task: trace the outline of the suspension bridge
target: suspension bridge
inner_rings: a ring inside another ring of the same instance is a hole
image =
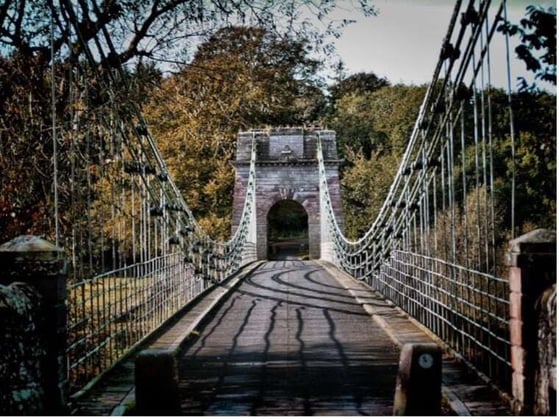
[[[75,41],[86,51],[87,62],[77,63],[70,73],[75,87],[88,78],[88,90],[68,86],[73,105],[68,129],[54,133],[54,246],[24,236],[1,247],[4,266],[22,266],[22,252],[41,252],[65,263],[50,263],[61,296],[54,297],[55,382],[45,397],[52,410],[85,415],[105,415],[131,412],[161,414],[260,415],[317,414],[392,415],[401,349],[407,344],[437,344],[442,350],[443,414],[507,414],[527,411],[546,393],[547,409],[554,410],[555,368],[547,368],[543,388],[531,375],[537,368],[531,360],[545,336],[537,333],[541,315],[530,311],[542,292],[553,286],[542,306],[554,313],[555,254],[554,233],[537,231],[512,241],[508,252],[502,238],[515,238],[515,178],[510,179],[510,232],[498,231],[502,213],[496,203],[494,131],[492,115],[492,70],[496,61],[509,59],[493,55],[493,45],[501,41],[508,48],[508,37],[496,32],[506,15],[506,2],[458,1],[442,44],[440,56],[392,185],[375,221],[358,241],[344,236],[334,131],[323,129],[288,128],[245,131],[238,138],[232,237],[226,243],[214,240],[200,227],[171,176],[139,107],[118,105],[128,94],[115,88],[132,82],[122,67],[103,72],[96,63],[115,54],[110,34],[102,31],[99,39],[86,40],[77,25],[80,20],[70,2],[61,2]],[[271,261],[267,214],[280,201],[295,201],[307,214],[308,236],[304,248],[311,260],[294,257]],[[514,153],[514,116],[509,102],[510,142]],[[60,161],[55,156],[63,150],[71,158]],[[96,102],[90,98],[102,91],[107,97]],[[528,289],[525,278],[541,278]]]

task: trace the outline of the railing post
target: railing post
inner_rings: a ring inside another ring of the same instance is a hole
[[[511,347],[513,412],[520,415],[531,414],[534,406],[535,382],[535,376],[538,358],[538,322],[536,310],[536,303],[541,294],[550,286],[556,282],[556,232],[547,230],[538,229],[510,241],[508,251],[506,255],[509,272],[510,302],[510,318],[509,322]]]
[[[67,295],[66,282],[66,262],[64,257],[63,250],[38,237],[29,235],[18,237],[0,246],[0,283],[7,285],[14,282],[22,282],[34,288],[41,297],[41,305],[42,329],[38,330],[39,338],[43,341],[44,357],[40,361],[40,383],[44,397],[42,414],[55,415],[65,414],[67,410],[67,369],[66,360],[67,314],[66,299]]]

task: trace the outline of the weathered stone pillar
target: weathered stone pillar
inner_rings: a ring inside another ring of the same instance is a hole
[[[67,369],[66,362],[67,316],[66,298],[67,294],[66,283],[66,262],[64,257],[63,250],[36,236],[20,236],[0,246],[0,283],[8,285],[14,282],[22,282],[31,286],[37,291],[41,298],[41,316],[43,320],[41,330],[37,332],[44,343],[44,355],[40,363],[40,380],[44,397],[44,414],[65,414],[67,407]]]
[[[556,282],[556,232],[547,230],[539,229],[510,241],[509,250],[506,256],[509,269],[510,303],[510,318],[509,322],[511,345],[512,381],[513,411],[518,415],[532,414],[535,390],[534,379],[537,367],[538,349],[538,322],[536,310],[536,302],[544,290]]]
[[[44,394],[41,382],[41,363],[44,356],[43,342],[37,334],[42,326],[41,305],[41,298],[34,287],[20,282],[15,282],[7,286],[0,283],[0,416],[9,415],[41,415],[44,411]]]

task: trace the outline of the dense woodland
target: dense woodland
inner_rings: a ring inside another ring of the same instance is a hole
[[[336,79],[328,81],[321,76],[325,64],[315,56],[316,38],[287,36],[265,25],[231,25],[214,28],[191,57],[170,74],[151,61],[139,60],[127,67],[128,89],[123,96],[139,105],[176,182],[197,219],[212,237],[223,240],[229,236],[234,177],[232,164],[237,132],[255,127],[298,125],[319,125],[336,131],[340,155],[345,159],[341,172],[347,236],[355,238],[366,231],[384,200],[413,127],[426,86],[393,85],[372,73],[346,74],[341,63]],[[50,132],[52,87],[47,50],[38,48],[35,43],[25,44],[23,33],[9,37],[10,25],[3,25],[2,42],[10,47],[0,59],[0,236],[2,242],[21,234],[52,235],[52,143]],[[556,96],[524,84],[524,89],[512,95],[516,131],[517,223],[523,232],[538,227],[555,228],[556,200]],[[508,98],[505,91],[495,89],[492,93],[494,112],[494,135],[496,170],[495,181],[498,204],[505,209],[509,205],[511,166],[507,111]],[[72,94],[69,84],[60,79],[56,86],[56,110],[62,121]],[[96,87],[97,79],[88,78],[85,101],[88,106],[104,102],[102,89]],[[556,84],[548,69],[555,66],[555,56],[544,58],[545,65],[538,66],[524,56],[534,72],[545,71],[542,81]],[[76,56],[57,63],[57,71],[67,75],[73,59],[80,60],[78,47],[72,51]],[[122,50],[120,61],[149,54],[139,50],[138,45]],[[513,33],[530,33],[527,27],[510,25],[507,30]],[[106,9],[106,20],[124,12]],[[508,229],[507,210],[503,210],[502,229]],[[72,168],[61,164],[62,179]],[[37,29],[46,45],[45,27]],[[61,143],[59,153],[67,152],[66,142]],[[532,12],[532,22],[542,17]],[[61,184],[62,197],[67,189]],[[107,2],[116,7],[119,2]]]

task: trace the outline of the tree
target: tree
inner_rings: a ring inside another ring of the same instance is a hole
[[[334,110],[328,119],[328,125],[337,132],[337,142],[346,161],[342,168],[341,181],[346,232],[350,237],[357,238],[366,231],[374,220],[378,211],[382,205],[397,169],[399,161],[412,131],[420,104],[425,92],[425,87],[397,85],[383,87],[369,91],[349,91],[335,102]]]
[[[53,104],[50,95],[51,81],[50,72],[45,74],[44,69],[37,66],[27,67],[20,55],[10,59],[0,58],[0,238],[8,240],[19,234],[38,234],[54,240],[54,189],[53,160],[54,148],[52,136],[53,110],[55,115],[58,170],[59,220],[69,228],[75,223],[67,215],[72,212],[85,214],[86,196],[84,190],[85,176],[81,176],[82,183],[78,184],[75,179],[80,176],[74,158],[79,155],[91,160],[91,165],[99,165],[101,155],[106,152],[109,127],[104,123],[116,115],[115,108],[125,113],[129,102],[140,104],[147,99],[146,90],[162,76],[153,66],[138,65],[134,72],[126,72],[128,83],[114,87],[111,101],[105,89],[105,80],[83,62],[80,68],[72,69],[72,80],[57,79]],[[54,70],[57,75],[71,71],[63,63],[57,63]],[[81,195],[83,202],[76,202]]]
[[[519,35],[521,43],[515,50],[518,58],[525,62],[527,70],[534,73],[536,79],[556,85],[556,9],[551,7],[546,10],[543,7],[531,5],[526,8],[526,17],[522,19],[518,25],[510,22],[504,22],[497,30],[512,36]],[[520,78],[519,82],[521,90],[536,89],[535,84],[530,87],[524,78]]]
[[[332,111],[327,120],[328,125],[337,132],[337,143],[341,154],[345,154],[345,148],[348,147],[355,152],[361,149],[366,158],[370,158],[371,154],[375,152],[386,153],[396,152],[396,154],[401,153],[411,132],[425,89],[421,87],[414,87],[399,85],[393,87],[387,86],[376,88],[350,89],[332,104]],[[368,77],[361,76],[360,79],[376,80],[376,76],[372,75]],[[351,81],[344,86],[355,86]],[[337,89],[341,91],[346,89]]]
[[[229,109],[229,117],[236,128],[248,128],[255,125],[287,125],[308,122],[305,118],[307,114],[313,115],[319,113],[318,109],[324,106],[324,99],[320,91],[321,81],[316,77],[321,63],[308,57],[308,43],[304,40],[300,41],[279,37],[272,32],[264,29],[251,27],[228,27],[219,30],[200,46],[192,62],[184,69],[185,80],[193,85],[193,91],[217,102],[235,104],[233,109]],[[205,86],[204,90],[194,88],[195,84]]]
[[[0,48],[44,64],[49,62],[51,49],[51,16],[54,23],[52,45],[56,57],[61,51],[74,61],[84,54],[86,45],[97,39],[108,48],[105,54],[98,57],[103,66],[113,67],[139,57],[163,61],[176,58],[176,53],[185,47],[185,42],[192,44],[202,35],[213,32],[222,25],[232,22],[257,26],[275,30],[279,33],[305,34],[315,36],[317,41],[323,40],[324,28],[319,28],[317,21],[325,23],[336,9],[336,2],[326,1],[259,0],[248,2],[213,0],[58,0],[5,0],[0,7]],[[368,0],[351,1],[350,7],[356,8],[366,15],[374,14],[375,10]],[[331,34],[336,34],[347,21],[343,21],[337,25],[330,21],[325,29]]]
[[[269,125],[299,125],[313,120],[325,101],[315,75],[320,63],[309,58],[305,42],[279,37],[272,32],[252,27],[227,27],[219,30],[200,47],[191,63],[183,68],[181,72],[164,80],[161,90],[154,93],[152,103],[145,113],[159,142],[159,147],[171,170],[173,176],[196,217],[212,236],[223,239],[229,237],[234,179],[233,167],[229,164],[235,151],[237,133],[241,130]]]
[[[557,118],[556,97],[547,93],[520,92],[512,95],[512,105],[516,135],[515,155],[513,160],[511,153],[511,144],[507,118],[501,115],[506,114],[508,100],[507,95],[502,91],[494,94],[497,113],[495,121],[497,142],[496,147],[500,155],[493,159],[498,163],[496,177],[501,178],[502,190],[496,191],[508,211],[504,221],[510,226],[510,185],[510,180],[514,171],[516,179],[515,191],[516,195],[515,222],[521,232],[527,232],[531,226],[554,229],[556,222],[556,178],[557,162],[556,155],[557,135]]]
[[[333,104],[334,104],[344,96],[348,94],[358,94],[360,95],[373,92],[383,87],[389,86],[391,84],[384,78],[380,78],[373,73],[360,72],[341,79],[329,88],[330,98]]]
[[[350,166],[344,171],[341,181],[342,193],[342,201],[344,212],[345,235],[353,239],[360,238],[371,226],[386,197],[398,166],[399,157],[374,152],[371,158],[366,158],[363,153],[347,150],[346,159],[350,162]]]
[[[48,107],[44,106],[47,102],[44,93],[48,92],[47,81],[43,79],[40,70],[34,67],[23,67],[19,60],[7,60],[0,57],[0,236],[4,241],[20,234],[29,233],[31,228],[36,227],[42,232],[50,228],[49,215],[51,181],[47,171],[51,168],[52,147],[48,139]]]
[[[142,104],[148,96],[149,85],[140,80],[157,81],[161,75],[154,63],[174,62],[199,44],[200,40],[220,27],[231,22],[251,22],[280,34],[298,34],[307,36],[319,50],[326,47],[325,37],[341,29],[348,22],[328,22],[335,9],[334,2],[322,2],[282,0],[261,0],[246,2],[215,0],[6,0],[0,3],[0,233],[5,240],[22,233],[41,234],[51,238],[53,231],[53,141],[51,127],[54,118],[59,126],[57,136],[61,190],[65,193],[72,189],[69,180],[69,144],[75,144],[78,139],[67,134],[75,122],[70,118],[79,114],[81,124],[102,124],[101,120],[87,117],[107,105],[124,111]],[[306,91],[296,101],[301,111],[311,109],[306,105],[320,96],[316,86],[299,86]],[[351,4],[366,14],[375,13],[368,0],[357,0]],[[195,98],[191,98],[192,109],[200,107]],[[85,84],[76,83],[76,77],[84,76]],[[131,119],[131,111],[117,117]],[[55,100],[52,104],[50,93],[55,86]],[[219,123],[225,125],[229,122],[224,116]],[[315,118],[310,113],[298,118]],[[50,76],[53,63],[54,79]]]

